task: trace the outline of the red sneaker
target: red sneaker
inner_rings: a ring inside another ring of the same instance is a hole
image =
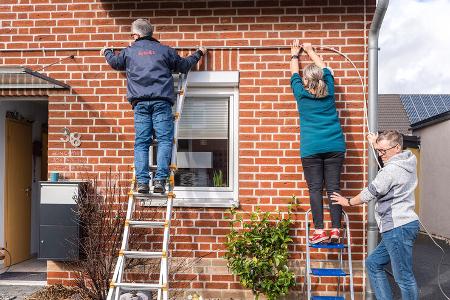
[[[326,235],[325,231],[322,230],[321,232],[316,230],[313,234],[311,238],[310,239],[310,244],[316,244],[322,242],[326,240],[328,240],[329,237]]]
[[[339,243],[340,237],[340,230],[337,228],[333,228],[330,232],[330,243]]]

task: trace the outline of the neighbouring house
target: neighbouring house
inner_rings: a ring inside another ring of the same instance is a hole
[[[447,217],[450,212],[446,187],[450,176],[450,164],[447,158],[450,141],[449,131],[450,127],[450,95],[430,94],[389,94],[379,96],[379,130],[396,129],[405,134],[406,141],[416,143],[419,149],[414,152],[420,161],[418,173],[419,179],[416,195],[419,201],[416,200],[416,210],[424,224],[431,233],[449,239],[450,237],[450,223]]]
[[[227,209],[236,204],[242,211],[253,211],[257,205],[266,211],[285,210],[293,194],[303,203],[295,214],[294,243],[291,249],[291,261],[299,283],[292,294],[300,293],[305,263],[305,235],[304,212],[310,207],[299,154],[299,122],[297,109],[289,84],[289,44],[296,38],[318,45],[332,47],[344,53],[354,62],[361,73],[367,76],[367,38],[376,0],[306,1],[275,0],[263,1],[115,1],[103,0],[81,1],[53,0],[5,0],[0,5],[0,64],[7,67],[0,72],[0,129],[7,123],[33,124],[33,135],[23,135],[16,129],[24,141],[10,149],[5,131],[0,131],[2,152],[8,155],[0,157],[0,174],[5,174],[0,189],[4,187],[7,178],[14,178],[4,163],[29,161],[24,165],[9,167],[26,171],[28,184],[47,178],[47,172],[58,172],[63,180],[79,180],[109,171],[130,174],[130,167],[133,163],[133,113],[126,99],[126,74],[112,70],[98,52],[103,46],[126,47],[130,42],[130,23],[137,18],[149,18],[155,26],[155,37],[163,43],[177,48],[185,56],[199,45],[213,47],[194,72],[191,87],[188,91],[179,142],[185,165],[178,173],[171,256],[193,261],[203,256],[201,263],[185,276],[181,276],[171,286],[201,294],[207,298],[233,299],[245,298],[249,292],[242,289],[235,276],[230,275],[223,258],[225,237],[230,225],[224,217]],[[330,50],[319,50],[320,54],[334,70],[337,104],[348,148],[342,179],[342,190],[345,195],[353,195],[365,186],[367,155],[365,139],[363,90],[357,73],[346,59]],[[366,210],[362,206],[348,209],[351,221],[356,291],[364,291],[363,261],[366,254]],[[38,202],[38,185],[32,185],[32,206],[24,210],[16,209],[17,217],[26,222],[21,231],[28,236],[29,244],[21,242],[14,246],[25,254],[23,260],[37,253],[39,238],[37,228]],[[74,275],[68,263],[47,260],[47,284],[74,284]],[[0,193],[0,217],[4,220],[10,217],[3,207],[11,205],[20,194],[25,199],[24,188],[19,186],[16,193]],[[335,291],[337,282],[334,278],[315,282],[314,289],[326,293]],[[0,241],[4,243],[16,230],[8,223],[0,222]],[[80,134],[81,145],[75,146],[64,137],[68,131]],[[222,186],[214,186],[213,176],[222,170]],[[316,250],[313,257],[321,259],[337,256]],[[188,159],[194,155],[201,161],[197,165]],[[421,133],[447,122],[420,129]],[[43,146],[42,154],[34,148],[40,142]],[[442,156],[446,147],[439,147]]]

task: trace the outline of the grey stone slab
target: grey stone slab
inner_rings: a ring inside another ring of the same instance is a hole
[[[37,291],[42,288],[42,286],[12,285],[0,285],[0,300],[19,300],[26,299],[26,297]]]

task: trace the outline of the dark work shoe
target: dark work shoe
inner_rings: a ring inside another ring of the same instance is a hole
[[[154,187],[153,192],[155,193],[159,193],[164,194],[166,191],[166,186],[165,188],[166,182],[163,178],[162,180],[154,180]]]
[[[140,193],[146,194],[149,193],[149,185],[147,184],[142,183],[138,183],[137,188],[137,192]]]

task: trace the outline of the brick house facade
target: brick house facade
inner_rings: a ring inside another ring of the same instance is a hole
[[[295,38],[312,43],[336,48],[351,58],[366,79],[367,73],[366,40],[376,1],[330,0],[205,1],[51,0],[3,0],[0,6],[0,65],[24,65],[36,70],[61,59],[67,58],[41,72],[72,87],[68,92],[51,92],[48,98],[48,170],[58,172],[68,179],[80,179],[87,174],[96,174],[110,169],[114,172],[129,172],[133,161],[133,112],[126,99],[126,79],[124,74],[111,69],[97,50],[106,45],[124,47],[130,43],[130,23],[137,18],[149,18],[155,26],[155,37],[165,44],[179,48],[179,53],[185,55],[200,45],[214,47],[200,63],[195,71],[239,71],[238,97],[235,133],[238,148],[236,172],[237,176],[237,201],[243,211],[252,211],[258,203],[265,211],[286,210],[288,200],[294,195],[303,203],[295,214],[294,245],[291,250],[291,259],[300,284],[303,280],[302,274],[305,256],[304,212],[309,208],[307,191],[299,156],[299,124],[297,108],[289,85],[289,50],[286,46]],[[191,270],[190,274],[181,274],[172,285],[189,291],[194,290],[208,298],[244,298],[248,293],[242,290],[236,278],[229,273],[223,259],[225,235],[228,230],[224,207],[180,207],[175,209],[172,244],[172,256],[190,259],[202,256],[201,262]],[[336,85],[336,100],[348,148],[342,178],[342,187],[344,195],[353,195],[364,186],[366,154],[364,139],[363,89],[356,72],[343,57],[331,51],[321,50],[320,54],[334,70]],[[352,231],[352,249],[356,270],[356,291],[364,290],[362,262],[366,254],[365,231],[365,208],[349,208]],[[74,273],[64,264],[48,261],[48,283],[70,284]],[[77,148],[61,141],[61,130],[65,127],[82,134],[82,145]],[[324,279],[314,289],[334,292],[336,283],[335,279]],[[316,252],[313,257],[325,259],[326,253]],[[41,51],[26,51],[31,48],[60,49]],[[3,90],[0,95],[15,96],[14,92]]]

